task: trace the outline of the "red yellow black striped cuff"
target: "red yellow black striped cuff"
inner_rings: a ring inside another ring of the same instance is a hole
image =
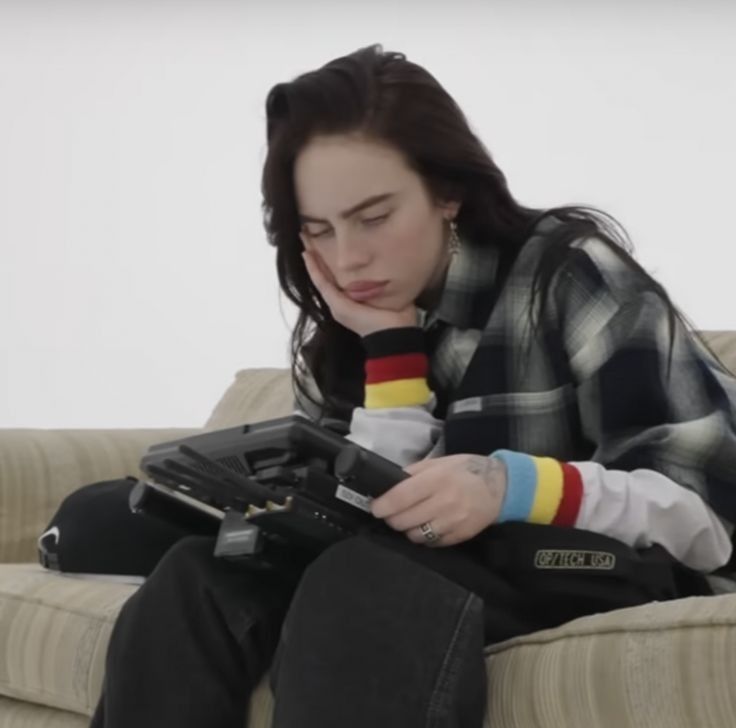
[[[398,327],[379,331],[362,337],[362,343],[368,359],[426,351],[424,332],[419,326],[414,327]]]
[[[371,409],[423,405],[431,398],[431,392],[427,384],[428,358],[425,352],[423,331],[418,327],[402,327],[382,331],[363,337],[363,343],[366,350],[366,364],[365,409]]]

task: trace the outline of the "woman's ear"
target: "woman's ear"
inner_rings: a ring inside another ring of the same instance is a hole
[[[443,202],[440,206],[443,210],[444,217],[448,220],[452,220],[456,218],[462,205],[461,201],[451,201],[447,202]]]

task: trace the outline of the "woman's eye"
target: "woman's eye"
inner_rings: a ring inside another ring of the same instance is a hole
[[[388,213],[383,215],[371,218],[367,218],[362,220],[363,224],[372,225],[378,224],[388,218],[389,214]]]
[[[308,231],[307,230],[307,234],[311,239],[320,238],[326,236],[330,231],[331,230],[327,229],[317,233],[312,233]]]

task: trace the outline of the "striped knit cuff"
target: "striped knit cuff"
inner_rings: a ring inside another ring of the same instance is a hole
[[[429,401],[432,394],[427,384],[428,367],[428,358],[424,350],[423,331],[418,327],[401,327],[377,332],[362,338],[366,353],[366,362],[365,409],[371,409],[421,405]]]
[[[537,457],[507,450],[497,450],[490,455],[504,461],[507,472],[507,489],[498,521],[523,521],[542,524],[564,526],[574,526],[579,513],[583,492],[582,479],[578,470],[574,466],[546,457]]]
[[[424,332],[421,327],[400,327],[381,330],[363,337],[362,342],[367,358],[375,358],[399,354],[425,352]]]

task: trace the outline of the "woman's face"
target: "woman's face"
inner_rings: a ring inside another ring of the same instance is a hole
[[[399,311],[434,289],[442,279],[449,260],[445,239],[446,221],[455,217],[460,203],[434,204],[420,176],[408,167],[402,154],[391,146],[355,136],[332,135],[313,137],[302,149],[295,160],[294,182],[301,227],[300,237],[306,249],[317,253],[338,287],[356,300],[362,300],[375,307]],[[349,288],[361,283],[386,283],[381,289],[361,295]]]

